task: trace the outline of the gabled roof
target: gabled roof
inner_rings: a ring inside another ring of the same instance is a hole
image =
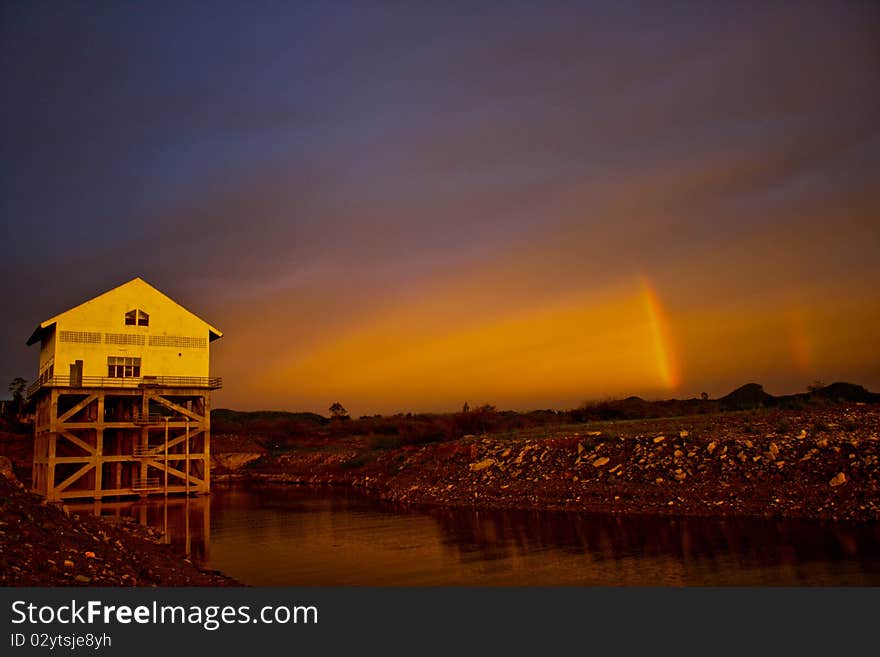
[[[137,277],[131,280],[71,308],[40,323],[27,341],[26,345],[31,345],[41,341],[46,332],[53,327],[62,316],[78,308],[104,296],[108,295],[128,286],[135,285],[142,285],[163,297],[178,307],[183,311],[195,317],[205,325],[209,332],[209,342],[223,336],[222,332],[205,321],[162,292],[139,277]]]

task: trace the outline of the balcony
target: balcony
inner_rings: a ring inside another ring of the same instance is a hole
[[[42,381],[37,380],[28,387],[27,394],[29,398],[43,388],[95,388],[118,389],[131,389],[159,387],[176,388],[199,388],[213,390],[222,388],[222,378],[218,377],[147,376],[127,378],[84,376],[72,381],[70,376],[54,376]]]

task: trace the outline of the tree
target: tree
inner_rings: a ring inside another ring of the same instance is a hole
[[[466,414],[467,413],[470,411],[470,407],[467,401],[465,401],[463,405],[462,410],[461,412]]]
[[[12,402],[11,407],[13,416],[21,413],[24,406],[24,397],[27,385],[27,381],[20,377],[16,377],[9,384],[8,389],[12,397]]]
[[[811,384],[807,386],[807,392],[814,393],[819,391],[826,387],[822,381],[816,380],[811,383]]]
[[[342,420],[350,418],[348,412],[345,408],[340,402],[336,401],[329,407],[329,411],[332,419]]]
[[[707,401],[709,398],[709,396],[707,392],[702,392],[701,394],[701,398],[703,401]]]

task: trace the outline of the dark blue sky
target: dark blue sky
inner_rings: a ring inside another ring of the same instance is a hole
[[[324,398],[338,390],[364,411],[402,406],[447,407],[467,393],[503,404],[564,404],[590,395],[666,391],[648,374],[603,387],[601,372],[584,378],[560,371],[561,386],[517,394],[485,383],[465,391],[399,384],[405,368],[380,376],[370,363],[396,358],[357,336],[412,314],[414,349],[441,353],[455,331],[491,327],[511,316],[546,316],[548,303],[627,296],[632,281],[649,279],[663,302],[683,374],[675,392],[720,391],[756,377],[776,388],[799,389],[812,378],[848,378],[880,388],[878,283],[880,134],[880,10],[871,2],[693,3],[620,2],[514,3],[4,3],[0,17],[1,126],[4,169],[0,184],[4,253],[0,268],[0,380],[35,375],[37,354],[23,345],[36,322],[139,274],[227,332],[216,350],[217,370],[230,381],[219,400],[227,405],[325,408]],[[311,387],[303,382],[303,354],[345,352],[348,372]],[[576,348],[590,354],[606,336],[586,331]],[[254,365],[267,372],[270,389],[248,382]],[[522,343],[487,358],[509,361]],[[734,366],[707,345],[738,354]],[[810,349],[789,349],[796,333]]]

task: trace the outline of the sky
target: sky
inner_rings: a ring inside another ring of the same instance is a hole
[[[718,396],[753,380],[775,395],[800,391],[813,381],[848,380],[880,391],[880,5],[873,2],[646,2],[3,3],[0,12],[0,231],[0,381],[36,376],[38,353],[24,344],[37,323],[138,275],[225,332],[212,346],[212,373],[225,379],[214,407],[318,411],[339,400],[354,414],[456,410],[465,402],[517,409],[571,408],[585,401],[636,394],[648,398]]]

